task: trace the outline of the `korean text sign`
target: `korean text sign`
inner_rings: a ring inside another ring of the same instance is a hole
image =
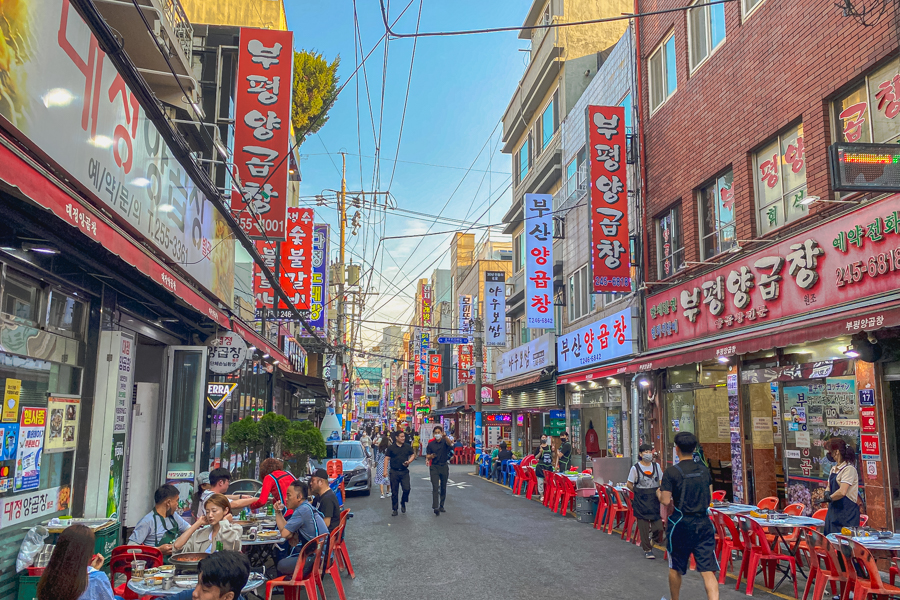
[[[422,286],[421,301],[421,309],[422,325],[426,327],[430,326],[432,322],[432,305],[433,301],[432,292],[432,286],[428,284]]]
[[[525,293],[527,325],[530,328],[554,328],[553,293],[552,281],[553,277],[553,239],[552,196],[548,194],[524,194],[524,232],[526,240],[526,289]]]
[[[895,291],[900,279],[900,209],[896,200],[890,198],[857,210],[747,256],[698,278],[647,298],[647,342],[650,349],[688,342],[767,322],[773,322]],[[883,325],[873,318],[869,324],[872,328]]]
[[[231,208],[242,229],[253,239],[273,238],[282,240],[286,238],[288,160],[286,159],[290,143],[291,98],[293,58],[292,32],[241,27],[240,35],[235,115],[234,160],[243,189],[243,194],[236,190],[232,194]],[[260,231],[260,222],[265,230]]]
[[[469,335],[472,331],[472,326],[471,322],[472,316],[472,299],[471,295],[466,295],[460,294],[458,301],[459,305],[458,309],[459,319],[459,331],[460,335]]]
[[[24,407],[21,411],[18,448],[16,460],[16,469],[14,487],[15,491],[37,489],[40,483],[40,470],[45,432],[47,408]]]
[[[631,292],[629,249],[628,198],[627,182],[625,116],[624,107],[590,106],[588,111],[591,193],[590,203],[591,217],[591,252],[593,292]]]
[[[505,271],[485,271],[485,305],[484,309],[485,319],[485,347],[504,347],[506,343],[506,316]]]
[[[462,344],[457,346],[458,359],[457,362],[457,370],[458,380],[459,384],[468,383],[472,380],[471,370],[473,366],[473,346]]]
[[[310,289],[310,325],[314,328],[323,331],[325,330],[327,310],[327,292],[328,288],[327,273],[330,229],[328,224],[315,224],[312,249],[312,273]]]
[[[624,357],[634,353],[633,341],[636,337],[632,329],[632,316],[630,308],[592,323],[572,332],[559,336],[557,342],[557,367],[560,373]]]
[[[258,265],[254,261],[253,268],[253,289],[257,314],[261,313],[259,309],[274,308],[275,297],[273,289],[268,279],[264,276],[263,272]],[[278,252],[280,248],[276,243],[268,243],[257,240],[254,244],[257,251],[263,259],[265,265],[267,269],[274,274],[278,260]]]
[[[114,65],[69,0],[32,0],[22,4],[22,10],[6,16],[10,32],[29,40],[27,48],[19,47],[4,68],[7,79],[18,83],[16,93],[0,106],[0,112],[19,132],[16,137],[41,150],[81,185],[95,204],[101,205],[115,220],[140,237],[229,306],[233,303],[234,241],[222,214],[209,202],[174,155]],[[81,231],[104,246],[111,241],[97,236],[102,226],[87,213],[74,206],[68,217],[80,225]]]
[[[287,293],[293,306],[299,310],[308,310],[310,306],[310,287],[312,271],[313,236],[314,214],[313,209],[288,208],[287,227],[287,241],[281,242],[281,249],[279,259],[279,278],[281,287]],[[279,308],[288,308],[283,301],[279,301]]]
[[[0,530],[17,524],[51,514],[68,508],[68,502],[64,506],[61,502],[64,495],[60,493],[62,489],[68,490],[68,485],[63,488],[57,487],[0,499]]]
[[[429,384],[438,384],[442,382],[442,356],[439,354],[432,351],[428,356],[428,366],[429,370],[428,381]]]

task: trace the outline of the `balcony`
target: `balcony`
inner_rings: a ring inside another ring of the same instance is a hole
[[[546,30],[533,30],[534,36],[530,62],[503,117],[504,153],[510,153],[518,143],[547,93],[557,81],[564,62],[565,50],[558,28]]]
[[[138,0],[140,13],[131,0],[94,0],[97,8],[109,25],[126,41],[125,48],[128,55],[157,97],[163,102],[190,111],[190,103],[198,103],[199,86],[193,76],[191,68],[192,60],[193,28],[179,0]],[[160,51],[157,43],[167,52],[171,69]],[[176,76],[188,93],[187,99],[180,88]],[[153,31],[148,31],[145,19]]]
[[[583,161],[572,175],[560,188],[554,195],[553,200],[553,207],[554,213],[572,208],[584,197],[590,187],[589,180],[588,165],[587,161]]]

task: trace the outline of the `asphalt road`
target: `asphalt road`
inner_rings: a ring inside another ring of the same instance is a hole
[[[549,513],[540,503],[513,496],[508,489],[471,475],[472,465],[452,465],[445,512],[436,518],[431,509],[431,489],[423,459],[418,459],[411,468],[411,493],[407,513],[392,517],[390,498],[381,499],[376,487],[371,496],[350,496],[346,503],[355,515],[347,524],[347,541],[357,578],[342,577],[348,600],[447,600],[455,598],[502,600],[540,599],[583,600],[602,598],[656,600],[668,596],[667,567],[660,550],[656,561],[645,560],[641,549],[570,518]],[[700,575],[690,571],[684,578],[681,598],[685,600],[705,599]],[[734,590],[735,579],[729,578],[719,591],[723,600],[747,598]],[[328,598],[338,598],[328,576],[325,589]],[[793,597],[789,580],[778,591]],[[757,587],[754,598],[775,598]]]

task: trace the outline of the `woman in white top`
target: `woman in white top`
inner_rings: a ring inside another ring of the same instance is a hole
[[[241,543],[242,527],[233,523],[226,518],[231,516],[231,508],[228,498],[221,494],[216,493],[207,498],[204,504],[207,513],[198,519],[185,532],[180,535],[173,545],[174,554],[185,553],[212,553],[218,549],[240,551]],[[218,541],[222,544],[222,548],[217,548]]]
[[[824,502],[829,503],[825,523],[825,534],[840,533],[843,527],[859,527],[860,519],[860,511],[857,502],[859,491],[858,474],[854,465],[856,456],[853,448],[847,445],[843,438],[833,437],[826,444],[825,448],[835,465],[830,471],[828,490],[824,496]]]

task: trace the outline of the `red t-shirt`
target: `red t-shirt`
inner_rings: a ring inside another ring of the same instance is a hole
[[[260,493],[259,499],[250,505],[250,509],[259,509],[266,505],[271,494],[273,503],[276,501],[282,501],[286,497],[288,488],[295,480],[294,476],[289,472],[282,470],[276,470],[264,478],[262,487]]]

